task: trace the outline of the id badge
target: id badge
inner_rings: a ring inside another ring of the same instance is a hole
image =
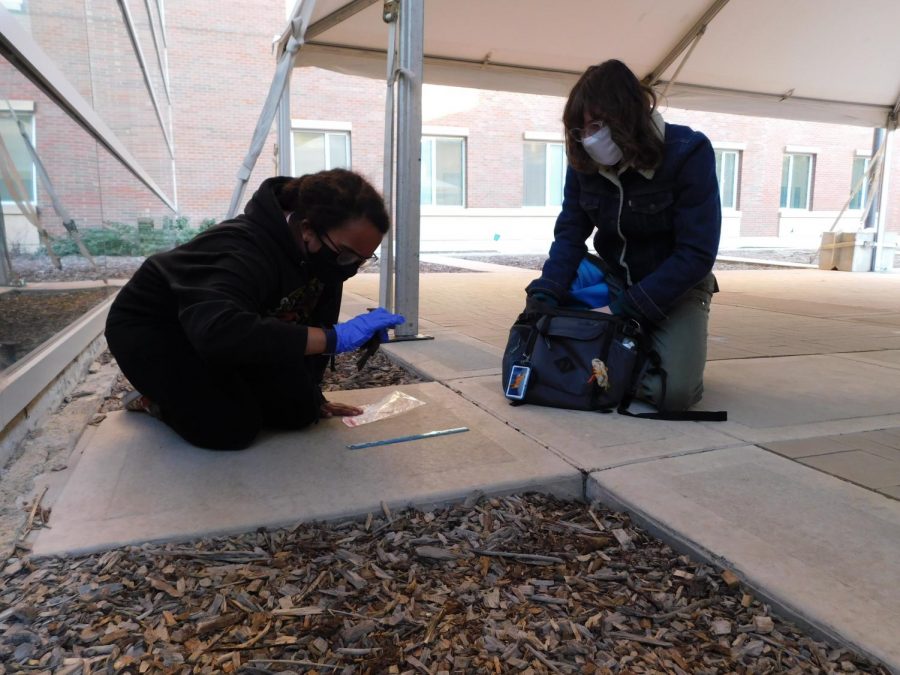
[[[524,365],[513,365],[510,374],[506,387],[506,397],[513,400],[520,401],[524,400],[531,372],[531,367]]]

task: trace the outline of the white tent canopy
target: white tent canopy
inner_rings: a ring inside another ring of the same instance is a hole
[[[623,60],[639,76],[665,82],[678,65],[678,47],[702,25],[708,27],[667,96],[670,107],[878,127],[885,126],[900,97],[900,2],[892,0],[555,0],[425,0],[425,81],[430,83],[565,96],[580,73],[589,65],[614,57]],[[316,66],[345,73],[383,78],[388,29],[382,20],[383,2],[376,0],[318,0],[297,66]]]
[[[396,168],[396,266],[390,239],[383,248],[381,304],[405,314],[407,322],[395,331],[401,339],[418,336],[419,152],[422,83],[566,96],[580,73],[588,66],[615,57],[625,62],[637,75],[666,93],[664,104],[678,108],[896,129],[900,96],[900,0],[536,0],[297,0],[289,23],[278,45],[279,66],[231,202],[231,214],[238,208],[245,185],[279,106],[279,153],[282,172],[287,172],[290,114],[288,63],[376,78],[388,77],[385,159],[385,196],[393,196],[392,168]],[[392,84],[398,74],[397,114],[395,121]],[[879,231],[884,232],[884,190]],[[396,156],[391,152],[396,122]]]

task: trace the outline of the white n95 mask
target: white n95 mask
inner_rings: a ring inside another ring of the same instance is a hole
[[[617,164],[623,157],[622,151],[612,139],[609,127],[603,127],[595,133],[583,139],[582,144],[586,152],[593,160],[602,165],[611,167]]]

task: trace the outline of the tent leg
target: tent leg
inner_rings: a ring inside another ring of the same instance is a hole
[[[403,73],[398,84],[396,228],[396,311],[406,318],[406,322],[396,328],[395,333],[398,339],[411,339],[418,336],[421,160],[422,94],[424,39],[424,0],[401,0],[400,7],[399,65]]]
[[[0,207],[0,287],[6,286],[10,286],[14,276],[13,272],[6,239],[5,220],[2,211]]]
[[[871,157],[875,158],[885,140],[886,129],[879,127],[874,129]],[[864,224],[864,228],[875,228],[876,224],[877,206],[867,212]],[[867,194],[872,194],[877,204],[878,199],[879,185],[875,184],[877,177],[873,175],[870,179]]]
[[[290,79],[297,53],[304,42],[306,31],[317,0],[303,0],[296,9],[296,14],[291,21],[292,35],[279,58],[270,88],[251,139],[250,147],[238,171],[237,180],[226,217],[232,219],[239,211],[246,186],[261,152],[280,106],[280,101]]]
[[[397,74],[396,64],[397,38],[397,7],[386,2],[383,12],[383,20],[388,23],[389,31],[387,54],[384,140],[383,149],[383,196],[392,226],[381,242],[380,254],[379,306],[393,312],[395,308],[394,284],[395,268],[394,247],[396,228],[394,205],[394,175],[395,157],[394,153],[395,133],[395,85]]]
[[[883,137],[885,148],[878,192],[876,199],[878,203],[874,258],[871,269],[878,272],[893,271],[893,261],[883,261],[888,211],[888,203],[893,143],[895,131],[888,131]],[[876,210],[872,209],[870,214]]]
[[[291,125],[291,94],[290,90],[291,80],[291,74],[289,74],[282,93],[277,114],[277,175],[284,176],[293,176],[293,169],[291,161],[291,146],[292,142]]]

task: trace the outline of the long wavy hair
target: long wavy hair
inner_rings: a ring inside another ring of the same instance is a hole
[[[587,155],[580,141],[573,138],[572,129],[584,127],[585,112],[592,119],[598,119],[609,126],[612,138],[622,151],[624,162],[638,169],[652,169],[660,164],[663,157],[664,145],[654,126],[652,115],[657,105],[657,96],[650,87],[640,82],[631,70],[621,61],[613,59],[590,67],[584,72],[572,89],[564,107],[563,120],[566,132],[566,147],[569,164],[577,170],[588,172],[598,170],[598,164]]]
[[[383,234],[389,230],[390,220],[383,199],[374,187],[362,176],[352,171],[343,169],[333,169],[295,178],[283,185],[277,196],[283,210],[292,212],[291,221],[307,220],[315,231],[321,234],[342,225],[352,218],[365,217]]]

